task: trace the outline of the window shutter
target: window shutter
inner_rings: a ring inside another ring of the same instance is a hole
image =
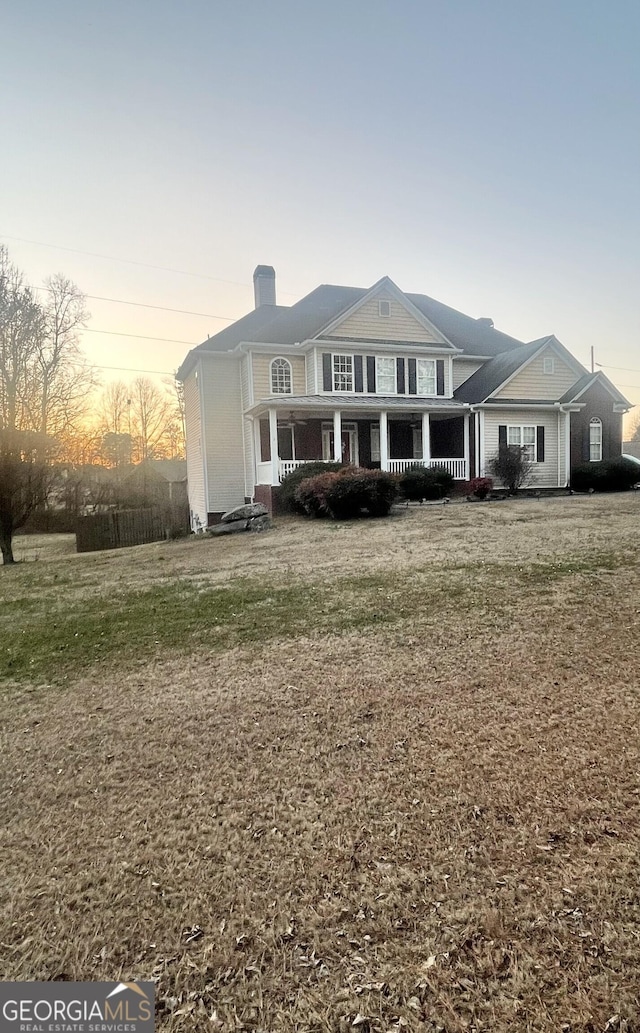
[[[330,353],[323,353],[322,359],[323,367],[323,391],[332,391],[332,357]]]
[[[536,444],[536,458],[538,463],[544,462],[545,458],[545,428],[541,425],[537,425]]]
[[[499,451],[501,452],[507,448],[507,425],[499,425],[498,432],[498,437]]]
[[[590,461],[590,436],[589,423],[587,423],[583,426],[582,443],[582,455],[583,461],[588,462]]]
[[[408,393],[414,395],[417,393],[416,358],[408,358]]]
[[[438,359],[436,362],[436,379],[437,389],[436,391],[437,395],[444,395],[445,391],[444,386],[444,360]]]
[[[402,358],[397,358],[396,362],[397,372],[397,394],[405,394],[405,360]]]
[[[363,360],[361,355],[356,355],[354,358],[354,375],[355,391],[361,393],[363,392]]]
[[[375,357],[371,356],[367,356],[366,362],[367,366],[367,377],[368,393],[376,393],[376,374]]]

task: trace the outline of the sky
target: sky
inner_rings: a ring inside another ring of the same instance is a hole
[[[490,316],[498,328],[526,342],[552,332],[588,367],[591,353],[631,402],[640,406],[640,3],[615,0],[325,0],[25,0],[0,11],[3,160],[0,164],[0,240],[34,286],[62,271],[85,292],[92,317],[81,343],[89,360],[101,367],[104,381],[146,370],[171,373],[193,346],[253,308],[252,272],[258,263],[276,267],[278,303],[291,304],[322,282],[369,286],[387,274],[405,291],[425,293],[473,316]]]

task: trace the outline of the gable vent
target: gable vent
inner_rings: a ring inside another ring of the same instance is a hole
[[[391,312],[391,308],[390,301],[386,300],[379,300],[378,304],[378,308],[379,316],[384,317],[390,317]]]

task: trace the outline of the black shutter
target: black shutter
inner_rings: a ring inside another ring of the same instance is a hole
[[[354,358],[354,373],[355,391],[360,393],[364,390],[363,381],[363,361],[362,356],[356,355]]]
[[[376,370],[375,357],[371,356],[367,356],[366,362],[367,368],[367,387],[369,393],[376,393]]]
[[[323,371],[323,391],[332,391],[332,357],[330,353],[323,353],[322,357]]]
[[[408,358],[408,393],[414,395],[417,393],[416,358]]]
[[[403,358],[396,358],[397,376],[397,394],[405,394],[405,362]]]
[[[590,428],[588,423],[583,425],[582,440],[583,447],[582,448],[582,455],[583,461],[587,462],[590,461]]]
[[[536,456],[537,462],[541,463],[545,461],[545,428],[541,425],[537,425],[536,442]]]
[[[507,425],[499,425],[498,431],[498,435],[499,453],[507,448]]]
[[[436,373],[437,391],[437,395],[444,395],[445,392],[444,387],[444,360],[438,359],[436,362]]]

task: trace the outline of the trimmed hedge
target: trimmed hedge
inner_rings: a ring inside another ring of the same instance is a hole
[[[296,488],[295,499],[297,504],[308,516],[321,517],[328,516],[334,519],[346,520],[365,515],[372,517],[388,516],[397,492],[397,482],[392,474],[376,470],[367,470],[354,467],[346,467],[336,472],[326,472],[304,480]]]
[[[335,462],[314,461],[306,463],[296,468],[281,480],[278,497],[279,506],[285,511],[302,513],[306,512],[296,499],[296,493],[299,486],[303,481],[324,473],[341,471],[346,468],[344,464]]]
[[[442,468],[435,467],[429,468],[417,464],[408,468],[399,478],[399,487],[404,497],[409,501],[438,500],[452,493],[454,485],[454,479],[448,471]]]
[[[572,490],[580,492],[587,492],[591,491],[600,492],[623,491],[631,489],[634,485],[640,482],[640,467],[628,459],[621,457],[611,460],[605,460],[595,463],[588,462],[579,465],[572,470],[570,483]]]

